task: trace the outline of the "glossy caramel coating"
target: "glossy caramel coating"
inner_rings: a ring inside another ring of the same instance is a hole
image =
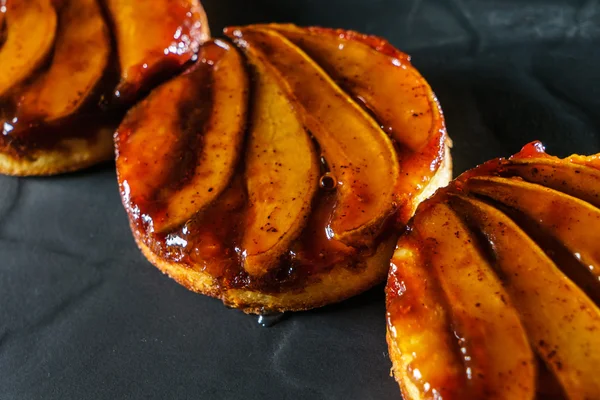
[[[104,0],[114,28],[121,72],[121,80],[115,94],[126,101],[134,100],[139,94],[140,90],[147,90],[157,83],[177,72],[196,55],[199,45],[211,37],[205,12],[199,0]]]
[[[420,206],[410,223],[408,233],[401,237],[393,257],[386,290],[388,342],[394,374],[406,399],[442,398],[446,399],[535,398],[593,399],[600,397],[600,381],[596,372],[600,365],[600,260],[598,252],[600,210],[597,197],[600,172],[597,156],[560,159],[547,155],[539,142],[533,142],[509,159],[492,160],[463,174]],[[509,328],[510,315],[518,315],[520,320]],[[513,343],[519,335],[528,339],[520,345]],[[457,297],[463,290],[469,297]],[[465,317],[471,322],[465,330]]]
[[[420,201],[449,180],[451,172],[449,142],[440,114],[434,130],[425,123],[424,142],[415,150],[396,142],[366,110],[368,105],[358,102],[332,78],[323,67],[273,28],[260,26],[225,29],[234,43],[214,40],[200,47],[198,66],[153,91],[149,97],[129,112],[117,134],[117,166],[123,199],[135,238],[142,251],[152,263],[189,289],[222,299],[227,305],[254,313],[308,309],[339,301],[364,291],[384,279],[397,233]],[[162,229],[154,222],[166,216],[166,204],[179,191],[193,181],[199,182],[197,155],[213,132],[211,118],[239,105],[236,94],[227,102],[220,103],[214,82],[226,75],[238,78],[240,73],[248,77],[248,86],[240,85],[239,92],[249,95],[243,146],[239,153],[238,163],[224,190],[211,203],[197,202],[194,214],[178,225]],[[249,36],[255,32],[259,35],[265,30],[276,40],[270,54]],[[336,234],[346,228],[333,222],[342,210],[347,210],[348,230],[357,232],[353,241]],[[387,46],[381,57],[389,58],[388,69],[405,68],[392,61],[402,54]],[[376,39],[346,32],[359,45],[376,52],[369,44]],[[296,60],[296,67],[286,72],[273,60],[277,57]],[[238,53],[243,55],[242,65],[224,64],[224,60],[235,58]],[[335,41],[338,36],[335,32],[323,30],[323,39]],[[153,118],[154,113],[169,114],[167,125],[164,118]],[[330,100],[344,105],[327,110]],[[427,99],[436,99],[425,82]],[[392,89],[408,97],[402,87]],[[207,110],[203,115],[195,111],[203,108]],[[354,229],[363,225],[368,228],[363,231]]]
[[[129,86],[128,99],[114,97],[115,89],[120,82],[119,71],[120,61],[130,62],[129,52],[118,51],[112,43],[110,27],[118,27],[105,18],[111,15],[98,0],[29,1],[9,0],[3,8],[0,39],[0,173],[15,175],[50,175],[79,169],[113,158],[112,134],[119,124],[127,108],[143,90],[148,90],[158,77],[167,78],[176,72],[193,57],[199,42],[206,39],[207,30],[204,14],[198,2],[192,2],[193,14],[188,15],[186,9],[154,24],[151,31],[156,32],[163,28],[178,31],[177,26],[183,26],[180,39],[189,41],[189,47],[175,55],[156,53],[157,46],[162,49],[169,44],[152,42],[150,35],[143,38],[143,45],[136,47],[136,60],[151,63],[152,79],[143,74],[136,77],[136,84]],[[144,14],[134,18],[126,13],[127,5],[111,4],[110,12],[120,12],[120,23],[127,23],[127,17],[138,22],[158,6],[166,7],[171,1],[144,2]],[[174,56],[179,61],[174,68],[170,61]],[[128,46],[119,46],[119,50],[126,50]]]

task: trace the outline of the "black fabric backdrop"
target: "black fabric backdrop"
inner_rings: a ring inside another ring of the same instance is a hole
[[[389,376],[389,364],[384,336],[385,320],[382,286],[341,304],[293,315],[271,328],[259,327],[255,318],[224,307],[219,301],[189,292],[158,272],[140,255],[131,236],[119,199],[113,163],[81,172],[42,180],[0,177],[0,399],[399,399],[398,387]],[[226,25],[273,21],[347,28],[380,35],[412,55],[414,64],[430,82],[444,109],[449,132],[455,143],[453,154],[456,174],[490,158],[512,154],[529,141],[541,138],[553,155],[600,152],[600,4],[596,1],[521,1],[457,0],[438,2],[431,0],[398,1],[386,0],[205,0],[205,5],[215,36]]]

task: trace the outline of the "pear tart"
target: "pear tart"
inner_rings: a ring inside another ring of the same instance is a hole
[[[539,142],[533,142],[512,158],[494,160],[465,173],[419,206],[406,234],[401,237],[392,259],[386,290],[387,300],[387,337],[394,374],[406,399],[530,399],[537,398],[600,399],[600,387],[600,229],[600,156],[573,156],[561,159],[547,155]]]
[[[184,73],[152,91],[149,96],[129,111],[116,134],[117,170],[122,197],[135,239],[143,253],[153,264],[187,288],[221,299],[225,304],[253,314],[308,309],[343,300],[369,288],[385,279],[399,227],[404,225],[420,200],[449,181],[451,172],[448,140],[440,107],[429,86],[410,63],[408,57],[383,40],[351,32],[286,25],[255,25],[224,30],[231,41],[213,40],[201,45],[198,62]]]
[[[79,169],[113,157],[112,135],[124,115],[124,109],[157,80],[157,76],[171,76],[194,56],[200,43],[208,38],[208,30],[204,14],[197,0],[123,1],[107,0],[105,4],[95,0],[6,0],[0,12],[0,130],[0,173],[18,175],[48,175]],[[146,33],[141,30],[141,25],[153,27]],[[115,29],[112,39],[110,27]]]

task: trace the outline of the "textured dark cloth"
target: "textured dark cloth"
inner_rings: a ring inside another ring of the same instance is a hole
[[[385,315],[382,286],[344,303],[318,310],[295,314],[269,329],[260,327],[254,318],[224,307],[219,301],[189,292],[154,269],[136,249],[119,198],[113,163],[77,173],[43,180],[0,177],[0,399],[399,399],[398,385],[389,376],[389,363],[385,341]],[[521,1],[453,0],[448,2],[384,0],[205,0],[205,5],[215,37],[227,25],[272,21],[347,28],[382,36],[413,56],[413,63],[431,83],[444,109],[449,133],[454,141],[455,174],[493,157],[510,155],[531,140],[542,139],[550,153],[565,156],[574,152],[586,154],[600,151],[600,5],[594,1]]]

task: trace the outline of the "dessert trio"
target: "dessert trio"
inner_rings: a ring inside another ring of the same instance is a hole
[[[221,299],[226,305],[251,313],[299,311],[337,302],[361,293],[386,279],[387,338],[394,375],[406,399],[526,399],[541,398],[600,399],[600,272],[599,236],[600,212],[600,162],[597,156],[560,159],[547,155],[538,141],[510,158],[492,160],[451,180],[452,160],[442,110],[431,88],[406,55],[381,38],[350,31],[285,24],[264,24],[225,28],[223,38],[211,38],[206,16],[199,0],[0,0],[0,173],[15,175],[50,175],[77,170],[115,157],[119,186],[136,244],[151,263],[189,289]]]

